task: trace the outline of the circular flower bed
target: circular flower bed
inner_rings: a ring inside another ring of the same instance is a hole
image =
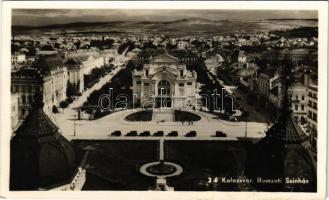
[[[155,162],[147,163],[141,166],[140,168],[140,172],[144,175],[151,177],[164,178],[181,175],[180,174],[184,171],[183,170],[181,166],[171,162],[157,161]]]
[[[160,161],[160,163],[152,165],[146,168],[146,171],[152,174],[156,175],[160,175],[160,176],[172,174],[176,172],[177,170],[177,168],[173,165],[165,163],[162,161]]]

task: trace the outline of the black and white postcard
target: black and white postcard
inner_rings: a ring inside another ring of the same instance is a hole
[[[1,95],[1,194],[5,197],[63,198],[170,199],[324,199],[326,174],[325,167],[327,131],[327,22],[328,15],[327,2],[187,2],[101,2],[26,2],[3,2],[2,35]]]

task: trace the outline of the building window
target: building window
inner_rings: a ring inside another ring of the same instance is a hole
[[[192,85],[192,82],[187,82],[187,85]]]
[[[304,111],[304,105],[301,105],[301,110]]]
[[[180,75],[182,78],[183,74],[183,70],[180,71]]]
[[[303,94],[302,96],[302,100],[305,100],[305,96]]]
[[[298,100],[298,95],[295,96],[296,100]]]
[[[22,102],[24,105],[26,101],[25,96],[26,95],[22,95]]]
[[[31,105],[33,103],[33,99],[31,95],[28,95],[28,100]]]
[[[317,109],[317,103],[313,102],[313,108],[316,109]]]
[[[179,87],[184,87],[184,83],[179,83]]]
[[[308,111],[308,118],[312,119],[312,112],[310,111]]]
[[[136,81],[136,84],[141,84],[141,81]]]
[[[297,112],[298,108],[298,105],[295,105],[295,109]]]
[[[149,70],[147,68],[145,71],[146,76],[149,76]]]
[[[317,121],[317,114],[315,113],[313,113],[313,119],[316,123]]]
[[[144,83],[144,86],[149,86],[149,83]]]

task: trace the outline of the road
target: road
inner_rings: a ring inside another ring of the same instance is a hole
[[[247,96],[238,86],[225,84],[225,82],[218,76],[209,71],[208,67],[208,74],[210,78],[220,84],[229,94],[233,94],[234,97],[235,95],[235,101],[239,103],[241,107],[243,107],[245,112],[246,110],[249,114],[249,116],[247,120],[248,122],[252,122],[269,123],[270,121],[270,117],[266,114],[260,111],[263,109],[259,107],[257,103],[252,101],[248,102],[248,98]],[[255,105],[251,105],[250,102],[252,102]]]
[[[83,105],[83,103],[87,101],[87,99],[91,93],[95,91],[100,89],[100,88],[111,80],[120,70],[124,68],[128,61],[132,58],[132,54],[129,55],[131,56],[125,56],[126,52],[128,48],[122,53],[122,54],[118,56],[113,60],[111,64],[115,65],[115,69],[110,73],[103,77],[95,84],[90,88],[84,91],[83,91],[82,95],[76,98],[66,109],[60,111],[62,111],[63,112],[56,114],[52,114],[49,116],[61,130],[63,135],[69,135],[73,133],[75,129],[74,127],[76,124],[73,120],[77,118],[77,112],[76,108],[77,108]],[[72,133],[67,133],[64,131],[68,131],[67,127],[73,128],[71,130],[69,129]]]

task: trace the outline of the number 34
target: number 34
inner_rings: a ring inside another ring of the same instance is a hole
[[[218,181],[218,177],[208,177],[208,183],[217,183]]]

